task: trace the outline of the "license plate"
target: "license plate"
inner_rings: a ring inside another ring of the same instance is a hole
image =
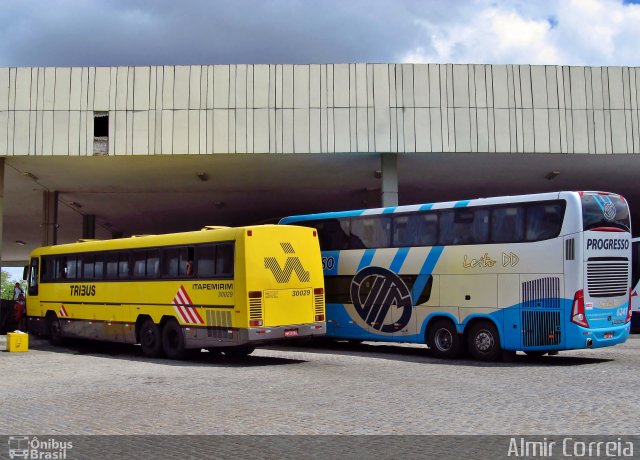
[[[607,339],[613,338],[613,332],[607,332],[604,334],[604,338]]]
[[[287,337],[291,337],[298,336],[298,329],[289,329],[284,331],[284,336]]]

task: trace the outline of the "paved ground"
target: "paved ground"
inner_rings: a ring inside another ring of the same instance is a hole
[[[515,363],[479,363],[471,360],[443,361],[432,358],[424,347],[365,344],[358,346],[339,344],[322,348],[273,348],[258,350],[246,360],[230,362],[203,352],[198,359],[184,362],[145,359],[137,347],[77,342],[63,348],[50,347],[46,342],[33,339],[29,353],[0,353],[0,434],[281,434],[603,434],[612,435],[637,434],[640,417],[640,398],[637,391],[640,379],[640,336],[633,336],[626,344],[608,349],[567,352],[535,360],[519,354]]]

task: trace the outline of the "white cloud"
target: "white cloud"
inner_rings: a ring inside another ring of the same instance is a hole
[[[399,56],[403,62],[420,62],[546,64],[581,65],[637,65],[640,61],[635,43],[640,42],[640,5],[623,4],[621,0],[561,0],[534,2],[517,1],[498,3],[479,2],[466,5],[474,14],[460,15],[461,20],[442,24],[423,19],[417,19],[424,32],[423,41]]]

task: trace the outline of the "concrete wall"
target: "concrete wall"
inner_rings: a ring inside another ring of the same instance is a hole
[[[640,153],[639,117],[640,95],[640,69],[624,67],[581,67],[494,65],[332,64],[324,65],[237,65],[83,68],[0,68],[0,155],[94,155],[93,112],[109,112],[109,155],[154,154],[392,152],[527,152],[550,153]]]

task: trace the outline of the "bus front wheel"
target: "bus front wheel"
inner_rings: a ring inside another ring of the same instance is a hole
[[[455,326],[450,320],[444,319],[438,319],[429,328],[427,336],[427,344],[434,355],[439,358],[447,358],[451,359],[459,357],[461,353],[463,344]]]
[[[162,330],[162,345],[164,352],[168,358],[178,360],[183,359],[187,356],[187,351],[185,348],[185,342],[182,328],[175,319],[170,319],[164,326]]]
[[[151,358],[156,358],[162,356],[163,351],[161,330],[159,325],[155,324],[151,318],[147,318],[143,323],[140,330],[140,342],[142,349],[144,355]]]
[[[63,341],[62,328],[59,320],[56,315],[50,315],[47,322],[47,327],[50,343],[55,346],[62,345]]]
[[[500,344],[500,340],[498,331],[495,325],[489,321],[482,321],[473,325],[470,330],[468,336],[468,346],[470,354],[476,359],[484,361],[495,361],[500,357],[502,352]]]

